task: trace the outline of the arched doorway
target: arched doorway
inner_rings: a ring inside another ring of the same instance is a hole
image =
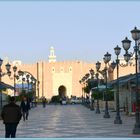
[[[58,90],[59,96],[62,97],[66,97],[66,87],[62,85],[58,88]]]

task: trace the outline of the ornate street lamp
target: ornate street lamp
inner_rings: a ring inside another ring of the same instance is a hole
[[[7,72],[10,71],[11,65],[8,63],[5,65],[6,67]]]
[[[39,87],[40,81],[37,81],[37,87],[38,97],[39,99]]]
[[[25,78],[23,78],[24,72],[20,70],[18,72],[19,78],[21,75],[22,79],[22,93],[24,89],[24,83],[23,83],[25,80]]]
[[[16,89],[16,75],[17,67],[15,66],[13,67],[14,75],[14,95],[15,97]]]
[[[32,75],[31,77],[32,89],[32,90],[34,94],[35,100],[36,98],[36,81],[37,81]]]
[[[121,51],[121,48],[117,45],[114,49],[115,53],[117,57],[116,60],[116,64],[114,65],[117,65],[117,85],[116,98],[116,117],[114,121],[114,124],[122,124],[122,121],[120,116],[120,112],[119,99],[119,58],[118,57]]]
[[[34,90],[34,86],[36,82],[36,79],[32,76],[30,77],[31,81],[31,83],[30,81],[31,85],[32,91]]]
[[[90,75],[91,74],[87,73],[85,75],[85,81],[87,87],[89,83],[89,79]],[[88,96],[89,98],[87,91],[86,94],[86,105],[89,109],[89,99]]]
[[[101,66],[101,63],[98,61],[97,60],[96,67],[97,72],[98,72]]]
[[[91,77],[92,79],[94,75],[94,70],[92,69],[88,70],[90,71]]]
[[[128,52],[129,49],[131,45],[131,41],[129,40],[127,39],[129,38],[125,38],[122,42],[123,47],[126,52],[124,56],[124,57],[127,62],[129,61],[131,56],[134,54],[135,54],[135,62],[136,66],[135,64],[136,68],[135,66],[136,81],[136,109],[135,118],[136,120],[135,125],[133,130],[133,134],[140,134],[140,119],[139,104],[139,100],[140,100],[138,88],[138,50],[139,52],[138,40],[140,40],[140,30],[139,30],[135,27],[131,32],[133,40],[135,41],[134,52],[130,55]]]
[[[28,73],[26,76],[28,87],[28,94],[29,92],[29,81],[30,75]]]
[[[85,104],[85,90],[84,92],[85,85],[85,76],[79,81],[81,85],[82,83],[84,86],[84,88],[82,85],[82,103]]]
[[[106,85],[105,100],[105,111],[104,118],[110,118],[110,116],[108,110],[108,106],[107,91],[107,72],[108,68],[107,65],[111,66],[111,67],[114,71],[115,65],[114,61],[113,63],[112,61],[111,65],[109,65],[109,61],[111,60],[111,54],[110,54],[107,52],[104,56],[103,61],[104,59],[105,67],[102,71],[100,71],[101,63],[99,61],[96,63],[96,67],[97,71],[98,72],[102,74],[105,80]]]
[[[7,71],[7,73],[4,73],[2,71],[1,67],[3,63],[3,61],[0,57],[0,83],[2,80],[2,76],[6,75],[7,74],[9,76],[11,74],[10,71],[11,66],[8,62],[5,66]],[[2,108],[2,93],[0,93],[0,108]]]
[[[96,76],[97,82],[97,89],[98,93],[97,100],[97,104],[96,113],[99,114],[100,114],[99,101],[99,97],[98,99],[99,93],[99,86],[98,88],[99,82],[99,73],[97,72],[95,76]]]
[[[24,90],[24,83],[26,79],[24,78],[26,77],[22,77],[22,93]]]
[[[107,92],[107,65],[111,59],[111,54],[110,54],[107,52],[104,56],[103,61],[104,59],[105,66],[104,71],[105,69],[105,73],[106,87],[105,100],[105,111],[104,118],[110,118],[110,116],[108,110],[108,105]]]
[[[90,73],[91,77],[89,81],[90,87],[90,97],[91,101],[90,106],[90,110],[95,110],[94,107],[94,101],[92,97],[92,85],[94,81],[93,82],[94,78],[94,73],[95,73],[93,69],[88,70],[90,71]]]
[[[82,79],[80,80],[79,81],[80,85],[81,83],[82,91],[82,96],[81,94],[82,100],[82,105],[84,103],[83,98],[84,97],[83,92],[82,81],[83,83]]]

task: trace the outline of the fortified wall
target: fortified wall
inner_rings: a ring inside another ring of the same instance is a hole
[[[86,73],[89,73],[89,70],[92,69],[96,72],[96,70],[95,63],[90,63],[77,60],[73,61],[69,61],[59,62],[56,61],[56,57],[54,53],[54,49],[52,46],[50,49],[49,61],[40,61],[36,63],[32,64],[24,64],[23,65],[21,61],[15,61],[11,63],[12,67],[15,65],[18,67],[17,71],[20,70],[30,72],[39,82],[39,89],[37,93],[35,94],[40,97],[45,96],[45,97],[50,99],[52,96],[57,95],[62,93],[66,96],[71,97],[71,95],[79,97],[83,96],[82,95],[82,86],[79,82]],[[119,62],[123,67],[119,67],[119,75],[122,76],[135,72],[135,67],[134,60],[131,61],[133,62],[124,67],[125,62],[123,62],[123,60]],[[3,76],[2,81],[7,83],[11,85],[14,85],[14,81],[12,76],[9,80],[9,76]],[[117,75],[116,68],[114,71],[110,70],[108,72],[109,77],[108,80],[111,80],[116,79],[116,73]],[[104,69],[104,64],[105,63],[101,62],[101,70]],[[4,66],[7,62],[5,61],[3,65],[2,69],[5,69]],[[17,84],[22,82],[18,80],[15,82],[17,83]],[[102,75],[100,75],[100,78],[102,78]],[[12,74],[10,75],[13,75],[13,71]]]

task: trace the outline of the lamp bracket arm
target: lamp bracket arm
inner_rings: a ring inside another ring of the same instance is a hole
[[[6,73],[1,72],[0,76],[2,77],[8,74]]]
[[[135,49],[133,52],[129,52],[130,56],[133,57],[135,53]]]
[[[121,67],[125,67],[128,66],[128,62],[124,63],[126,64],[122,63],[118,65]]]

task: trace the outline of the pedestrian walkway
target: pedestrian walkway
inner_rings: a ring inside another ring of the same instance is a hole
[[[124,114],[121,114],[123,124],[114,124],[115,112],[110,112],[111,118],[103,118],[104,113],[102,110],[101,114],[97,114],[93,111],[90,111],[90,109],[88,109],[81,105],[47,105],[45,109],[41,106],[37,106],[36,108],[31,109],[29,116],[29,119],[26,121],[21,120],[17,130],[17,137],[20,138],[76,138],[80,137],[85,138],[93,138],[118,137],[116,138],[123,137],[139,137],[132,134],[132,130],[134,126],[135,119],[134,115],[133,117],[129,117]],[[4,137],[4,126],[0,120],[0,138]]]

